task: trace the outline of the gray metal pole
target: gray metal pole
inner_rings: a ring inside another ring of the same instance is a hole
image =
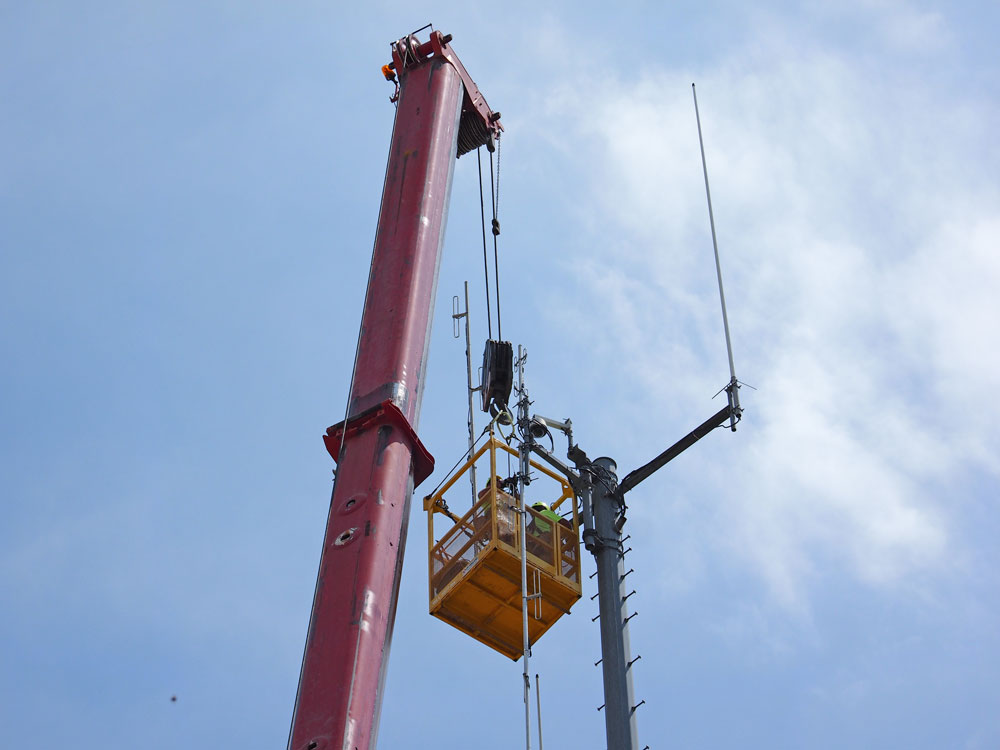
[[[633,658],[631,652],[629,625],[630,617],[627,604],[627,595],[622,595],[619,615],[623,625],[622,629],[623,647],[623,656],[626,667],[625,679],[626,683],[627,699],[629,707],[629,722],[632,748],[639,748],[637,732],[636,712],[635,708],[637,704],[635,697],[632,674]],[[623,581],[626,574],[624,556],[620,556],[619,561],[619,581]],[[626,589],[622,587],[619,593]]]
[[[597,566],[599,611],[605,703],[604,707],[608,750],[635,750],[632,737],[630,693],[628,682],[628,657],[626,653],[621,586],[621,532],[617,525],[622,509],[622,502],[617,490],[616,464],[611,458],[604,457],[593,460],[593,493],[592,498],[597,536],[593,552]]]

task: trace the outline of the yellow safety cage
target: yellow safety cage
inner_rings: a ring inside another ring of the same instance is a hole
[[[517,498],[497,488],[497,481],[491,481],[479,492],[474,505],[459,519],[448,510],[446,495],[457,498],[456,482],[488,454],[489,478],[497,477],[497,451],[517,457],[518,453],[491,433],[488,439],[435,493],[423,499],[428,518],[429,584],[430,613],[515,661],[523,652],[521,545]],[[553,490],[544,500],[554,512],[567,501],[572,511],[559,521],[526,507],[527,593],[529,597],[528,642],[534,644],[581,596],[578,512],[573,491],[565,478],[531,460],[530,467],[552,481],[538,482]],[[436,514],[445,515],[454,524],[435,542],[434,521]],[[531,483],[531,496],[541,498],[535,481]]]

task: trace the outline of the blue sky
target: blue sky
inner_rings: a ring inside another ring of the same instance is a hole
[[[0,432],[0,735],[8,748],[44,740],[78,748],[285,745],[326,515],[332,466],[319,437],[344,411],[393,112],[379,71],[391,40],[429,21],[455,37],[454,47],[504,122],[501,181],[503,332],[529,349],[528,383],[538,412],[573,419],[578,440],[591,455],[614,455],[624,474],[720,408],[710,398],[728,379],[690,90],[697,81],[739,377],[759,390],[743,392],[747,415],[738,433],[714,434],[634,491],[630,504],[636,670],[640,739],[654,748],[994,748],[1000,746],[998,492],[1000,222],[998,12],[993,4],[855,0],[840,3],[672,4],[512,3],[502,10],[447,2],[420,9],[390,1],[345,10],[322,3],[6,3],[0,10]],[[425,519],[415,502],[380,734],[381,747],[515,747],[523,738],[520,667],[426,615]],[[485,339],[475,162],[463,157],[456,169],[420,434],[439,462],[433,485],[464,448],[464,346],[451,338],[450,299],[470,280],[475,339]],[[577,608],[538,643],[532,664],[541,674],[546,747],[603,747],[598,635],[589,588]]]

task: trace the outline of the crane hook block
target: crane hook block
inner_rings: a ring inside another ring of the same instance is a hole
[[[483,411],[496,415],[506,409],[513,385],[513,351],[511,343],[505,341],[487,340],[483,355],[482,382],[481,394]]]

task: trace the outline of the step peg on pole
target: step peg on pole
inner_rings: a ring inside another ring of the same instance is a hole
[[[642,701],[631,708],[630,713],[631,714],[635,712],[637,708],[645,703],[645,700],[642,700]]]
[[[628,623],[628,621],[634,617],[638,614],[638,611],[636,611],[625,618],[625,619],[622,623],[623,627],[624,626]]]
[[[630,569],[620,577],[620,581],[624,581],[624,580],[630,573],[634,572],[634,569]]]
[[[627,669],[631,668],[632,665],[636,662],[642,658],[640,653],[640,655],[638,655],[633,659],[627,663],[626,668]]]
[[[599,665],[603,661],[603,657],[596,662],[594,664],[595,667]]]
[[[597,708],[597,709],[599,712],[604,708],[606,704],[602,704],[602,705]]]
[[[629,598],[636,593],[635,589],[628,594],[623,597],[622,600],[623,604]]]

